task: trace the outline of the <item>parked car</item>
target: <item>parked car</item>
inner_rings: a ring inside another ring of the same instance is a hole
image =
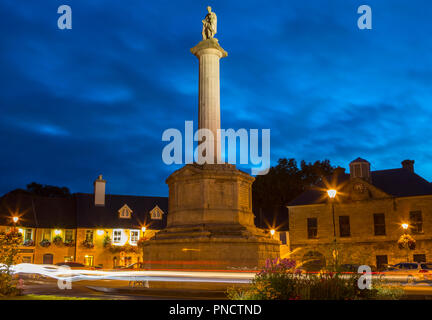
[[[418,281],[428,281],[432,280],[432,263],[423,262],[421,263],[413,262],[411,263],[405,262],[393,265],[389,267],[385,270],[381,272],[381,279],[392,281],[408,282],[410,283]]]
[[[142,263],[138,262],[127,266],[124,266],[120,267],[120,269],[125,270],[142,270],[146,269],[145,264],[146,263]]]

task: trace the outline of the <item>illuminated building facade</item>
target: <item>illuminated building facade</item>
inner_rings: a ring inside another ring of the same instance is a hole
[[[68,261],[74,261],[95,267],[112,268],[129,265],[143,260],[140,245],[166,226],[166,220],[168,208],[168,199],[163,197],[126,196],[105,194],[105,182],[101,176],[94,183],[94,194],[76,193],[67,198],[38,197],[24,192],[13,192],[5,195],[0,201],[0,230],[4,231],[14,226],[18,228],[23,236],[23,243],[20,249],[21,262],[43,264],[53,264]]]
[[[304,262],[312,262],[316,264],[331,264],[337,259],[339,264],[363,264],[382,268],[386,265],[407,261],[432,261],[432,184],[421,177],[414,172],[414,161],[406,160],[402,162],[402,168],[375,171],[371,171],[369,161],[359,158],[350,163],[350,174],[346,174],[342,168],[337,169],[334,176],[327,179],[321,185],[306,191],[289,205],[290,239],[291,250],[295,259]],[[411,250],[400,249],[398,243],[401,235],[408,233],[416,242],[415,248]],[[330,196],[332,189],[337,190],[333,200]]]

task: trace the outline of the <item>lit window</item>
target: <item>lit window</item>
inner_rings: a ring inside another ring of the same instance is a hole
[[[65,241],[68,242],[72,241],[73,239],[73,230],[66,230],[65,233]]]
[[[122,239],[122,231],[120,230],[113,230],[113,243],[120,243]]]
[[[137,241],[138,243],[140,233],[139,230],[131,230],[130,233],[130,243],[133,244],[137,244]]]
[[[94,256],[92,256],[86,255],[84,258],[84,265],[91,267],[94,265]]]
[[[33,229],[25,229],[24,238],[24,242],[27,241],[29,241],[33,239]]]
[[[44,229],[43,234],[43,240],[51,241],[51,230],[49,229]]]
[[[122,218],[130,219],[131,217],[131,213],[133,212],[126,204],[118,210],[119,214],[119,217]]]
[[[93,243],[93,237],[94,235],[93,230],[86,230],[86,241],[90,243]]]
[[[150,212],[151,219],[154,220],[161,220],[164,212],[156,205]]]

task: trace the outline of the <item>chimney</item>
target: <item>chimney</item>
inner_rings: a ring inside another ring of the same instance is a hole
[[[405,160],[401,162],[402,166],[402,168],[406,169],[413,173],[414,173],[414,162],[416,161],[412,160]]]
[[[105,188],[106,182],[107,181],[103,180],[102,175],[99,175],[98,179],[94,181],[94,202],[95,206],[104,206],[105,204]]]

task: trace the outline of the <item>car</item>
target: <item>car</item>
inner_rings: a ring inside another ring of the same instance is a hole
[[[142,270],[147,269],[145,265],[145,263],[138,262],[127,266],[123,266],[119,268],[121,269],[126,270]]]
[[[72,269],[88,269],[92,270],[97,269],[101,269],[101,267],[99,266],[90,267],[85,265],[81,263],[70,261],[66,262],[61,262],[54,264],[57,266],[66,266],[71,268]]]
[[[417,262],[403,262],[388,267],[387,269],[381,272],[381,279],[392,281],[396,281],[412,283],[418,281],[428,281],[432,280],[432,263],[424,262],[419,263]]]

